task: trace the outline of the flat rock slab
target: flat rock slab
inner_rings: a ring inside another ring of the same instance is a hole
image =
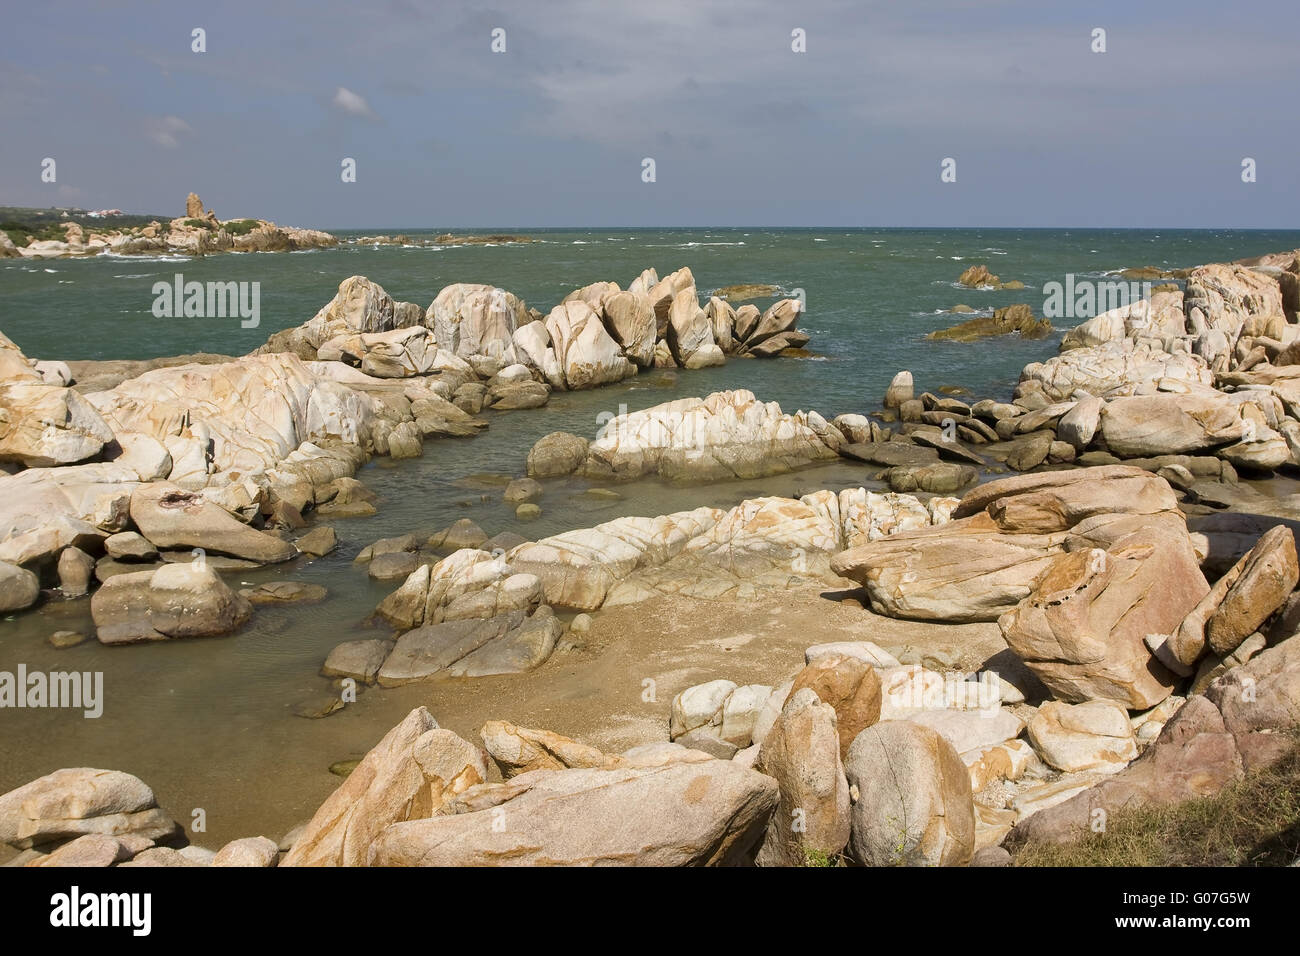
[[[988,462],[985,458],[967,449],[958,441],[945,439],[940,435],[918,431],[912,433],[910,437],[916,445],[935,449],[941,457],[966,463],[981,467],[987,466]]]
[[[189,492],[170,484],[161,482],[138,487],[131,496],[130,516],[142,535],[158,549],[188,549],[195,548],[261,563],[273,563],[287,560],[297,555],[297,549],[290,543],[245,525],[218,505],[205,499],[201,493]]]
[[[525,672],[538,666],[548,659],[563,629],[563,625],[554,615],[549,607],[542,607],[520,625],[499,638],[490,641],[459,660],[448,669],[449,675],[459,677],[476,677]]]
[[[679,763],[653,768],[539,770],[522,774],[495,788],[480,788],[482,804],[466,801],[465,811],[394,824],[382,831],[370,850],[369,863],[377,866],[546,865],[696,866],[732,864],[757,841],[778,801],[778,786],[772,778],[718,759],[696,763]],[[505,828],[491,826],[494,818],[507,820]]]
[[[938,452],[931,448],[926,448],[908,443],[888,442],[854,443],[842,445],[839,452],[842,456],[869,463],[892,467],[897,466],[918,466],[936,463],[940,460]]]
[[[304,603],[313,603],[323,600],[329,593],[324,586],[307,583],[290,581],[267,582],[254,588],[243,589],[238,593],[254,605]]]
[[[320,557],[332,552],[337,546],[337,534],[331,526],[318,526],[297,539],[296,544],[300,552],[311,556]]]
[[[501,637],[518,627],[525,619],[522,611],[482,620],[466,619],[424,626],[403,634],[379,672],[378,681],[381,686],[391,687],[426,679],[450,666],[489,642]]]
[[[376,580],[392,580],[408,577],[421,563],[419,555],[409,552],[382,553],[372,559],[367,569],[369,576]]]
[[[326,658],[321,672],[323,676],[359,679],[367,683],[373,683],[381,667],[394,647],[393,641],[377,639],[346,641],[334,647]]]

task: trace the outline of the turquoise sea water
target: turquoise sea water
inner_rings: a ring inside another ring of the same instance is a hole
[[[646,267],[666,273],[690,265],[702,296],[717,287],[744,282],[775,283],[786,296],[804,290],[813,359],[730,360],[725,367],[681,374],[667,387],[652,374],[588,393],[556,393],[546,409],[485,415],[492,426],[477,438],[426,443],[423,458],[400,462],[376,459],[357,475],[381,497],[375,517],[334,522],[343,546],[326,558],[231,575],[230,584],[291,578],[325,584],[331,596],[318,606],[258,610],[250,626],[230,637],[111,649],[91,642],[57,652],[44,639],[62,627],[90,631],[88,600],[56,601],[0,623],[0,670],[103,670],[109,700],[98,721],[64,710],[0,712],[0,793],[61,766],[99,766],[129,770],[151,784],[179,820],[201,805],[214,816],[210,845],[258,831],[274,837],[314,808],[338,781],[323,771],[332,760],[366,751],[423,692],[371,691],[341,714],[316,722],[292,716],[293,705],[328,686],[316,673],[328,649],[343,640],[378,635],[361,623],[395,584],[373,584],[351,558],[375,538],[417,530],[431,531],[468,515],[491,534],[509,530],[533,538],[627,514],[659,514],[706,504],[722,507],[761,493],[785,494],[869,483],[865,468],[846,462],[764,481],[672,489],[647,481],[619,487],[622,499],[600,503],[581,497],[581,481],[548,481],[541,520],[523,525],[500,501],[500,487],[477,476],[522,474],[526,451],[539,437],[558,428],[593,436],[599,414],[742,386],[788,410],[814,408],[826,415],[871,411],[896,370],[911,369],[921,390],[961,384],[979,396],[1008,397],[1023,365],[1055,353],[1058,337],[1026,343],[1012,337],[967,344],[925,341],[926,333],[961,320],[944,311],[961,302],[981,311],[1024,301],[1041,313],[1044,283],[1145,265],[1179,268],[1300,247],[1300,233],[1209,231],[615,229],[530,231],[534,244],[432,248],[348,247],[300,253],[34,261],[0,259],[0,329],[32,357],[55,359],[142,358],[203,351],[242,355],[275,331],[310,319],[348,275],[365,274],[398,298],[427,306],[441,287],[456,281],[497,283],[545,313],[567,293],[590,282],[613,279],[624,286]],[[156,319],[151,286],[179,272],[188,280],[260,282],[261,326],[242,330],[237,319]],[[957,275],[976,262],[1027,287],[1018,291],[974,291],[956,286]],[[478,693],[489,684],[459,683],[438,690],[438,694]]]
[[[299,253],[220,255],[198,260],[129,257],[71,261],[0,261],[0,328],[29,354],[45,358],[137,358],[205,351],[239,355],[261,344],[271,332],[303,322],[328,300],[344,277],[360,273],[380,283],[393,297],[427,306],[441,287],[456,281],[495,283],[513,292],[544,313],[575,287],[611,278],[623,285],[651,265],[661,274],[690,265],[701,293],[739,282],[767,282],[806,293],[808,309],[804,323],[825,363],[776,363],[750,369],[737,364],[698,376],[701,385],[750,384],[784,405],[813,405],[824,411],[842,411],[880,393],[894,370],[911,367],[921,388],[956,382],[981,391],[1011,386],[1024,363],[1044,353],[1044,344],[1005,340],[972,345],[925,343],[924,334],[954,321],[942,312],[960,301],[981,310],[1024,301],[1041,310],[1044,282],[1143,265],[1176,268],[1294,248],[1300,245],[1300,232],[1040,230],[531,230],[539,243],[488,247],[403,248],[353,246]],[[170,281],[177,271],[197,281],[258,281],[261,288],[261,327],[242,330],[234,319],[156,319],[151,313],[153,282]],[[981,261],[1003,278],[1024,281],[1023,291],[978,292],[954,287],[962,270]]]

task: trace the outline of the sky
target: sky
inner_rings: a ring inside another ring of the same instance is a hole
[[[323,229],[610,226],[789,226],[1289,228],[1300,226],[1300,129],[1291,107],[1298,80],[1290,0],[1260,0],[1244,8],[1215,0],[854,2],[850,0],[539,0],[492,2],[389,0],[81,2],[7,3],[0,35],[0,205],[73,206],[181,216],[191,190],[223,219],[249,216]],[[941,182],[943,160],[955,160],[956,182]],[[1242,182],[1242,160],[1254,159],[1256,182]],[[41,181],[45,158],[55,159],[55,183]],[[342,181],[345,158],[355,160],[356,182]],[[193,30],[205,30],[206,51],[194,52]],[[1093,52],[1096,29],[1105,30],[1105,52]],[[654,182],[644,182],[646,158],[654,160]]]

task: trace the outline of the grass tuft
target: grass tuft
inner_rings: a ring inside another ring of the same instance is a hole
[[[1300,857],[1300,743],[1273,767],[1247,775],[1216,795],[1164,807],[1143,807],[1111,814],[1106,832],[1091,834],[1075,842],[1063,844],[1032,844],[1021,849],[1015,859],[1015,865],[1071,867],[1096,866],[1130,867],[1227,866],[1289,866]]]

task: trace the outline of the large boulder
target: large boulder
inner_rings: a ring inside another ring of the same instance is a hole
[[[366,446],[377,414],[375,401],[342,381],[380,385],[384,382],[337,362],[305,363],[288,354],[261,354],[217,364],[191,364],[155,369],[87,397],[117,434],[142,433],[165,445],[173,460],[168,479],[192,491],[207,487],[219,473],[228,473],[232,482],[264,473],[271,479],[294,472],[299,480],[310,471],[312,461],[331,454],[324,446]],[[348,476],[365,456],[363,451],[344,470],[330,477]],[[326,373],[339,375],[340,381],[330,380]]]
[[[1221,656],[1231,653],[1251,634],[1256,631],[1289,596],[1300,579],[1294,535],[1290,528],[1280,525],[1268,530],[1235,569],[1234,580],[1205,626],[1205,636],[1212,651]]]
[[[790,694],[775,724],[761,744],[757,768],[777,780],[780,800],[768,823],[766,835],[756,858],[760,866],[807,866],[811,853],[832,857],[842,851],[850,836],[850,794],[842,763],[836,715],[832,706],[819,700],[815,690],[805,687]]]
[[[73,768],[56,771],[0,796],[0,840],[17,848],[28,848],[93,833],[114,836],[130,834],[156,841],[179,833],[176,823],[158,808],[153,791],[135,776],[118,771],[87,768]]]
[[[589,477],[631,479],[651,474],[674,481],[698,481],[758,477],[787,472],[812,463],[835,458],[837,454],[820,435],[812,414],[785,415],[776,403],[761,403],[747,390],[713,393],[707,397],[680,399],[637,412],[621,414],[607,422],[589,446],[582,470]]]
[[[865,586],[873,611],[895,618],[957,622],[993,621],[1025,597],[1065,540],[1065,532],[1041,533],[1003,532],[996,520],[983,513],[935,526],[907,530],[861,544],[831,557],[831,570]]]
[[[734,338],[736,311],[728,301],[715,295],[711,297],[705,308],[705,312],[709,319],[712,327],[713,340],[719,349],[725,354],[731,353],[736,348],[736,342]]]
[[[35,603],[40,594],[39,580],[34,573],[9,562],[0,561],[0,614],[27,608]]]
[[[559,359],[547,325],[544,321],[538,320],[529,322],[516,330],[513,337],[519,361],[536,369],[540,372],[552,388],[562,390],[567,388],[564,370]]]
[[[6,382],[0,385],[0,462],[11,462],[30,467],[46,467],[80,462],[97,456],[114,438],[114,432],[91,404],[77,392],[69,388],[37,382]]]
[[[159,482],[140,486],[131,495],[130,516],[141,534],[158,549],[201,549],[261,563],[273,563],[288,560],[296,555],[297,549],[290,543],[246,525],[201,493],[185,491],[169,483]]]
[[[457,795],[487,779],[488,769],[483,751],[448,731],[442,729],[424,707],[417,707],[364,757],[340,786],[319,808],[297,839],[282,866],[346,866],[367,865],[372,848],[385,829],[392,824],[431,817]]]
[[[559,477],[571,474],[581,467],[587,455],[588,440],[579,436],[564,432],[552,432],[541,439],[531,448],[527,456],[527,472],[529,476],[536,478]]]
[[[886,391],[884,398],[884,407],[889,408],[899,408],[903,403],[914,400],[914,388],[912,372],[904,370],[895,374]]]
[[[1055,769],[1070,773],[1087,771],[1113,773],[1123,769],[1139,754],[1127,709],[1118,702],[1099,699],[1071,705],[1058,701],[1046,701],[1028,722],[1027,730],[1030,741],[1042,759]]]
[[[888,721],[866,729],[854,742],[844,763],[848,782],[858,793],[851,810],[852,830],[848,847],[859,862],[871,866],[957,866],[968,864],[975,848],[975,816],[969,771],[951,745],[934,730],[909,721]]]
[[[351,276],[342,281],[335,296],[302,326],[277,333],[258,352],[291,352],[302,358],[315,358],[317,349],[330,340],[345,336],[384,332],[400,327],[400,319],[393,300],[382,287],[363,276]]]
[[[815,658],[795,677],[791,693],[792,697],[803,689],[812,690],[822,702],[831,706],[835,713],[841,758],[845,757],[857,735],[880,720],[882,703],[881,681],[872,665],[859,657],[849,656],[828,655]]]
[[[754,327],[744,336],[739,351],[743,353],[752,351],[758,346],[774,338],[793,332],[798,322],[802,306],[799,299],[782,299],[774,303],[762,313]]]
[[[405,629],[452,620],[474,617],[486,618],[514,610],[530,611],[540,604],[541,588],[535,579],[514,574],[510,566],[497,555],[474,548],[460,548],[432,566],[421,564],[410,571],[402,585],[378,606],[377,615],[395,627]],[[401,557],[415,558],[399,552]]]
[[[1214,392],[1200,390],[1186,393],[1164,393],[1118,398],[1107,403],[1100,416],[1100,433],[1108,448],[1121,458],[1194,453],[1241,440],[1244,428],[1239,404]]]
[[[551,608],[543,604],[519,625],[500,638],[492,641],[467,654],[448,668],[447,673],[454,677],[480,677],[525,672],[539,666],[549,658],[564,630],[564,625],[555,615]],[[517,575],[508,582],[524,575]]]
[[[1095,346],[1127,338],[1183,336],[1186,332],[1182,290],[1156,292],[1148,298],[1143,298],[1102,312],[1065,333],[1061,345],[1061,351]],[[1103,304],[1114,301],[1108,297]]]
[[[772,778],[726,761],[712,760],[642,768],[538,770],[516,776],[504,785],[477,788],[456,801],[449,814],[388,826],[373,844],[368,862],[374,866],[593,865],[652,866],[721,865],[743,861],[760,838],[778,800],[778,786]]]
[[[562,303],[554,308],[545,321],[559,366],[563,371],[565,385],[572,390],[587,389],[621,380],[633,371],[631,364],[623,355],[618,343],[609,334],[597,313],[583,300]]]
[[[421,327],[397,328],[387,332],[341,336],[324,342],[316,353],[320,361],[341,361],[361,369],[365,374],[380,378],[403,378],[428,374],[434,367],[437,350],[434,338],[430,331]]]
[[[517,572],[535,575],[542,583],[546,602],[551,606],[590,611],[600,607],[613,587],[641,565],[660,565],[681,553],[688,543],[713,525],[723,514],[716,509],[700,508],[693,511],[649,518],[634,517],[620,518],[591,528],[574,530],[516,546],[506,556],[509,566]]]
[[[1208,648],[1221,657],[1229,654],[1247,637],[1260,628],[1293,590],[1300,574],[1297,570],[1294,534],[1288,526],[1279,524],[1265,531],[1256,542],[1214,585],[1165,640],[1154,634],[1148,641],[1160,660],[1176,673],[1187,677]]]
[[[1188,800],[1212,796],[1247,773],[1273,765],[1294,747],[1294,733],[1300,725],[1300,641],[1291,636],[1213,681],[1205,695],[1192,696],[1165,724],[1156,740],[1127,768],[1053,806],[1049,806],[1019,822],[1010,839],[1015,843],[1064,842],[1086,836],[1094,826],[1120,810],[1167,806]]]
[[[387,687],[425,680],[443,672],[451,676],[484,676],[525,671],[537,666],[548,658],[562,632],[562,626],[549,606],[541,606],[529,615],[528,609],[517,609],[482,619],[471,617],[444,620],[440,623],[428,623],[402,634],[378,673],[378,683]],[[531,583],[530,601],[536,599],[536,580]]]
[[[1225,332],[1234,342],[1240,334],[1254,335],[1263,334],[1261,320],[1284,315],[1281,288],[1276,279],[1248,267],[1232,264],[1211,264],[1194,268],[1187,276],[1183,302],[1189,331],[1195,333],[1210,329]]]
[[[488,285],[459,283],[448,286],[440,291],[425,315],[425,324],[433,330],[438,346],[460,357],[483,356],[498,360],[503,366],[515,363],[519,358],[514,346],[513,337],[517,329],[528,322],[527,308],[521,300],[505,290]]]
[[[1181,515],[1170,512],[1147,516],[1099,516],[1074,530],[1085,545],[1090,531],[1094,545],[1054,556],[1025,599],[998,620],[1006,641],[1057,698],[1074,703],[1096,698],[1118,700],[1135,710],[1147,709],[1171,694],[1176,677],[1153,656],[1145,640],[1148,634],[1170,634],[1209,591]]]
[[[1031,474],[991,481],[972,490],[951,513],[954,520],[904,530],[853,546],[831,559],[831,570],[865,585],[874,610],[892,617],[953,621],[992,621],[1027,598],[1054,557],[1075,544],[1075,528],[1085,521],[1112,514],[1152,515],[1173,512],[1178,500],[1164,480],[1139,469],[1120,465]],[[1077,547],[1095,547],[1090,537],[1077,541]],[[1098,528],[1089,526],[1087,534],[1095,536]]]
[[[612,281],[598,281],[573,291],[564,297],[563,302],[582,300],[596,311],[600,311],[604,302],[621,291],[618,284]]]
[[[1067,401],[1081,391],[1100,396],[1129,393],[1140,387],[1150,389],[1151,384],[1162,379],[1208,386],[1214,385],[1214,376],[1204,358],[1184,351],[1169,352],[1127,339],[1122,339],[1093,347],[1073,349],[1039,363],[1031,363],[1022,370],[1018,392],[1038,391],[1050,402]]]
[[[656,339],[656,325],[653,307],[646,296],[630,292],[617,292],[605,299],[602,307],[605,326],[610,335],[622,348],[624,355],[641,369],[653,365],[654,350]]]
[[[675,739],[700,728],[715,728],[721,725],[724,705],[727,699],[738,688],[734,682],[724,679],[718,679],[690,687],[675,696],[670,706],[669,737]]]
[[[250,602],[229,588],[212,569],[197,561],[164,565],[155,569],[117,574],[105,581],[91,598],[91,614],[96,626],[96,636],[101,643],[112,644],[162,640],[170,638],[212,636],[230,633],[246,622],[253,612]]]
[[[66,547],[74,546],[93,553],[107,536],[126,528],[131,494],[141,480],[134,467],[114,461],[62,467],[27,469],[13,475],[0,475],[0,560],[19,565],[53,562]]]
[[[699,305],[694,287],[677,292],[670,304],[666,339],[675,362],[680,366],[686,367],[690,365],[695,354],[707,346],[715,346],[712,321]]]

